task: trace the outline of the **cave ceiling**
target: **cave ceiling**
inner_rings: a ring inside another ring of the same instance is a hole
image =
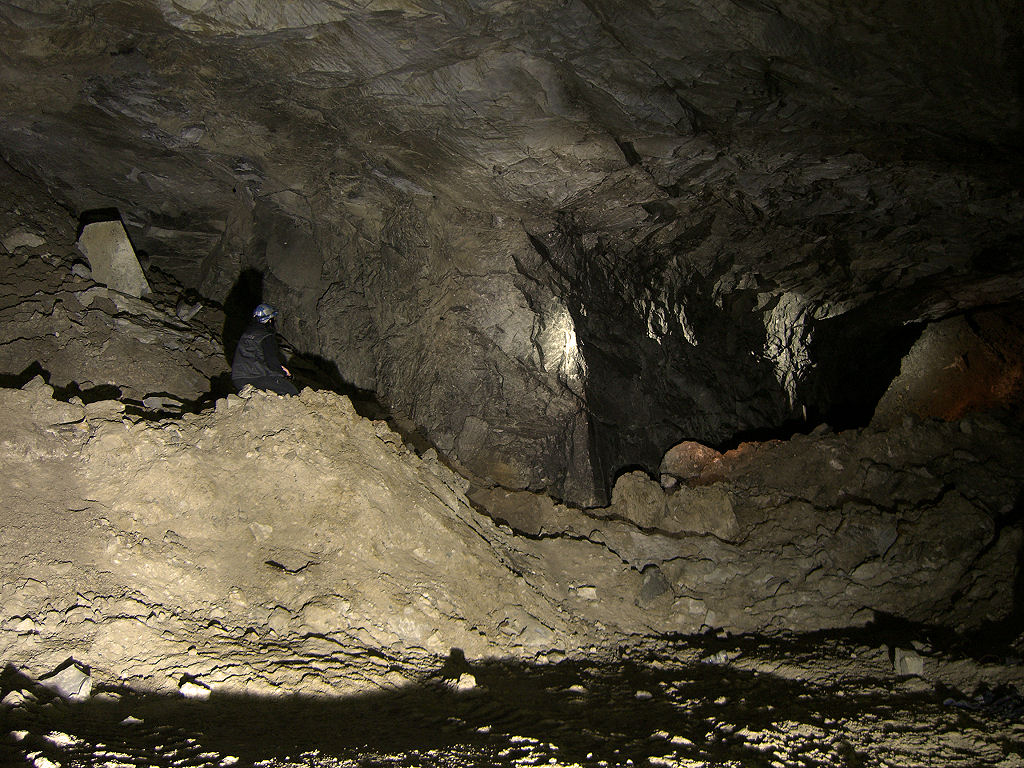
[[[146,263],[229,308],[244,275],[259,275],[259,297],[282,307],[281,332],[295,348],[328,361],[354,386],[371,390],[411,419],[465,472],[513,488],[544,489],[579,505],[605,501],[610,480],[626,466],[655,467],[667,446],[686,438],[719,445],[743,433],[871,411],[921,325],[978,308],[1019,302],[1024,284],[1021,109],[1024,90],[1024,21],[1017,0],[942,0],[938,3],[780,0],[459,2],[206,0],[0,2],[0,150],[11,169],[40,185],[74,217],[116,208]]]

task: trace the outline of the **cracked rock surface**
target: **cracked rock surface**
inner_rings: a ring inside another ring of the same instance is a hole
[[[419,456],[383,423],[362,419],[344,396],[307,389],[297,398],[257,392],[220,399],[213,410],[158,422],[130,416],[118,402],[68,403],[52,400],[52,389],[36,378],[21,390],[0,390],[6,531],[0,616],[4,659],[55,668],[71,652],[104,677],[160,691],[187,674],[227,690],[335,691],[396,681],[458,647],[469,658],[561,659],[632,637],[721,629],[732,632],[803,631],[865,624],[879,614],[967,631],[1009,617],[1021,528],[1010,512],[1022,486],[1020,436],[990,419],[908,425],[898,429],[807,436],[782,443],[752,444],[723,456],[703,485],[684,485],[667,494],[653,481],[624,475],[610,507],[583,513],[531,494],[477,489],[469,502],[469,484],[430,455]]]
[[[112,206],[121,211],[133,242],[179,282],[223,303],[248,270],[261,275],[262,297],[283,308],[283,330],[298,349],[334,363],[347,382],[375,393],[410,417],[462,471],[515,489],[546,490],[575,505],[604,504],[616,475],[638,464],[653,472],[666,448],[684,439],[719,445],[750,429],[777,428],[804,413],[836,425],[842,415],[864,424],[923,323],[1020,299],[1024,280],[1021,180],[1021,62],[1024,34],[1015,0],[941,0],[923,17],[912,3],[550,0],[529,5],[483,0],[451,5],[416,0],[360,2],[239,0],[229,3],[91,0],[73,4],[0,2],[6,42],[0,74],[0,145],[12,171],[42,186],[75,215]]]
[[[11,380],[32,371],[44,374],[49,382],[67,396],[75,395],[85,399],[121,398],[141,404],[149,398],[166,398],[173,403],[199,400],[212,392],[214,380],[228,371],[218,326],[223,324],[223,314],[210,306],[183,321],[174,311],[182,288],[173,278],[151,269],[151,278],[158,290],[144,298],[130,296],[96,282],[84,258],[74,247],[75,222],[32,186],[21,185],[8,169],[0,168],[0,175],[10,193],[0,211],[0,232],[5,252],[0,254],[0,375]]]

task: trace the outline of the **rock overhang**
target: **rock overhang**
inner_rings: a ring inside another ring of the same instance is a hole
[[[890,368],[906,348],[905,325],[1019,298],[1021,289],[1020,92],[1014,69],[1021,34],[1009,3],[944,3],[922,22],[897,5],[868,13],[853,3],[813,11],[795,4],[681,3],[668,7],[558,2],[524,9],[487,2],[443,12],[421,3],[381,3],[359,8],[314,1],[286,5],[248,0],[227,5],[144,2],[37,6],[31,15],[5,3],[11,29],[3,132],[7,162],[38,179],[74,212],[113,205],[122,211],[136,245],[185,282],[222,301],[245,269],[262,272],[265,295],[285,309],[284,331],[296,345],[336,363],[342,376],[404,409],[470,472],[517,487],[546,488],[581,504],[601,501],[619,467],[656,462],[663,450],[685,436],[718,443],[743,430],[778,426],[808,410],[828,418],[831,400],[822,393],[852,372],[844,357],[821,352],[876,338]]]

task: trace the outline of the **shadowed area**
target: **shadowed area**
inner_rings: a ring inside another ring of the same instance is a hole
[[[61,702],[8,667],[0,681],[0,692],[35,690],[40,699],[7,710],[7,720],[21,740],[5,748],[9,757],[30,754],[77,765],[245,766],[513,766],[531,764],[597,766],[658,765],[668,766],[883,765],[892,760],[916,763],[940,758],[945,766],[996,765],[1000,740],[1013,737],[1024,709],[1024,700],[1010,684],[990,683],[964,693],[953,685],[933,687],[893,673],[890,642],[918,642],[932,637],[924,627],[905,627],[900,631],[875,627],[856,632],[815,634],[798,639],[698,638],[596,654],[595,660],[534,666],[496,660],[444,665],[416,684],[393,690],[342,697],[214,695],[204,701],[145,695],[126,690],[95,691],[88,703]],[[984,669],[961,654],[928,645],[927,664],[948,670],[961,668],[960,684],[971,684],[962,669]]]
[[[9,664],[0,705],[2,756],[36,768],[502,765],[817,768],[1024,768],[1019,691],[1024,689],[1024,24],[1018,0],[558,0],[75,0],[0,0],[0,666]],[[275,322],[241,335],[258,303],[272,304]],[[245,382],[236,392],[229,368],[239,347]],[[71,685],[56,701],[35,685]]]

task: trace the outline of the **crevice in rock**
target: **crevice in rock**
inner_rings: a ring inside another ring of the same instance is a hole
[[[815,363],[814,369],[800,387],[801,400],[807,403],[807,421],[812,425],[826,423],[838,430],[868,426],[880,400],[899,372],[901,363],[924,329],[923,323],[903,323],[897,311],[883,301],[868,304],[843,315],[814,323],[809,351]]]
[[[616,139],[616,144],[620,149],[627,163],[631,166],[635,166],[642,163],[642,158],[633,145],[632,142]]]
[[[308,561],[304,564],[295,568],[289,567],[272,559],[265,561],[264,564],[288,574],[297,574],[302,572],[312,566],[319,565],[314,561]]]

